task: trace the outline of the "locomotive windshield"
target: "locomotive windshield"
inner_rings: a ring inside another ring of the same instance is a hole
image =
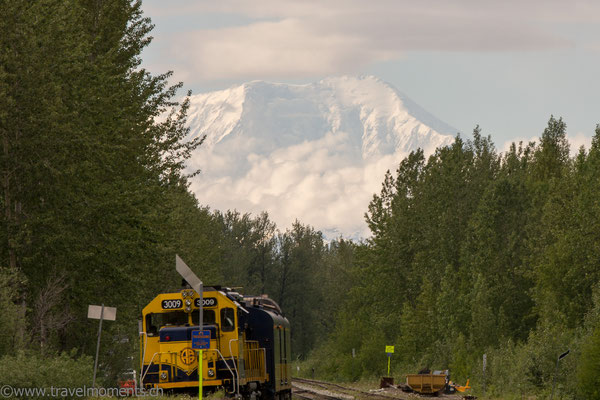
[[[182,311],[173,311],[175,312],[161,313],[151,313],[146,316],[146,328],[149,335],[157,334],[160,328],[167,326],[180,326],[189,325],[189,321],[187,312]]]
[[[216,323],[214,310],[205,310],[207,309],[203,310],[203,325],[212,325]],[[199,321],[199,313],[195,310],[192,314],[192,321],[193,325],[198,325]]]

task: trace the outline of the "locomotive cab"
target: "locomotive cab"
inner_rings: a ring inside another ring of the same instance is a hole
[[[265,398],[291,398],[290,336],[289,323],[275,302],[265,296],[245,298],[227,288],[207,287],[203,293],[203,330],[210,330],[210,348],[203,351],[202,360],[198,360],[198,351],[192,348],[191,342],[192,332],[198,329],[200,296],[189,288],[176,293],[159,294],[142,310],[142,330],[140,334],[141,368],[140,383],[145,387],[159,387],[165,389],[198,389],[198,362],[202,362],[203,386],[207,392],[224,386],[228,393],[249,396],[261,395]]]

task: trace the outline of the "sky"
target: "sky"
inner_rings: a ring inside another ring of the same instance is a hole
[[[143,53],[144,65],[154,73],[174,70],[174,79],[183,81],[185,87],[199,93],[225,88],[253,80],[296,83],[314,82],[327,76],[372,74],[393,85],[423,107],[467,136],[478,123],[501,149],[506,141],[539,137],[550,115],[563,117],[567,124],[570,138],[577,145],[593,135],[596,124],[600,122],[600,1],[531,0],[527,1],[439,0],[406,1],[402,0],[221,0],[217,1],[161,0],[143,0],[144,13],[154,22],[153,42]]]
[[[144,13],[154,22],[153,41],[142,55],[144,67],[156,74],[173,70],[173,82],[181,81],[196,94],[229,88],[254,80],[300,84],[315,82],[330,76],[351,75],[373,75],[392,85],[432,114],[469,138],[475,126],[480,125],[483,135],[490,135],[499,150],[506,150],[511,142],[536,140],[541,134],[551,115],[564,118],[573,154],[582,144],[588,148],[600,115],[600,1],[528,0],[419,0],[217,0],[143,0]],[[344,143],[341,136],[329,136],[296,144],[258,158],[250,154],[252,167],[235,178],[222,171],[212,174],[207,166],[192,187],[201,203],[217,209],[232,208],[255,214],[266,209],[280,228],[289,227],[295,217],[322,230],[335,229],[346,235],[365,231],[364,213],[370,198],[380,185],[386,168],[394,168],[398,160],[390,160],[389,165],[356,163],[347,152],[339,162]],[[313,170],[315,165],[327,165],[327,170]],[[334,143],[323,151],[322,141]],[[264,182],[272,182],[278,189],[273,197],[273,187]],[[302,146],[308,150],[300,153],[295,146]]]

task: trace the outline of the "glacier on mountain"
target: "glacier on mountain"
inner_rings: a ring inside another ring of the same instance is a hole
[[[207,135],[205,142],[193,155],[189,162],[190,168],[203,171],[191,181],[191,188],[201,203],[217,209],[256,213],[266,210],[281,229],[289,228],[295,219],[312,225],[326,234],[355,238],[369,236],[363,216],[374,193],[378,192],[386,170],[396,168],[401,159],[411,151],[421,147],[429,155],[438,147],[451,144],[457,130],[434,117],[392,86],[372,76],[355,77],[346,76],[327,78],[315,83],[300,85],[254,81],[224,90],[192,96],[188,119],[191,137]]]

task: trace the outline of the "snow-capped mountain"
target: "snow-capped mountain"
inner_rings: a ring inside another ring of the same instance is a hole
[[[237,209],[242,212],[257,213],[266,209],[281,229],[289,227],[296,218],[326,232],[340,232],[346,237],[368,235],[363,217],[372,194],[378,192],[386,169],[394,168],[411,151],[421,147],[428,155],[438,147],[450,144],[457,130],[442,122],[420,107],[392,86],[372,76],[356,77],[345,76],[325,79],[312,84],[296,85],[255,81],[224,90],[192,96],[189,114],[190,136],[206,135],[206,142],[193,156],[189,163],[192,168],[201,168],[202,172],[192,183],[192,188],[201,203],[219,209]]]

